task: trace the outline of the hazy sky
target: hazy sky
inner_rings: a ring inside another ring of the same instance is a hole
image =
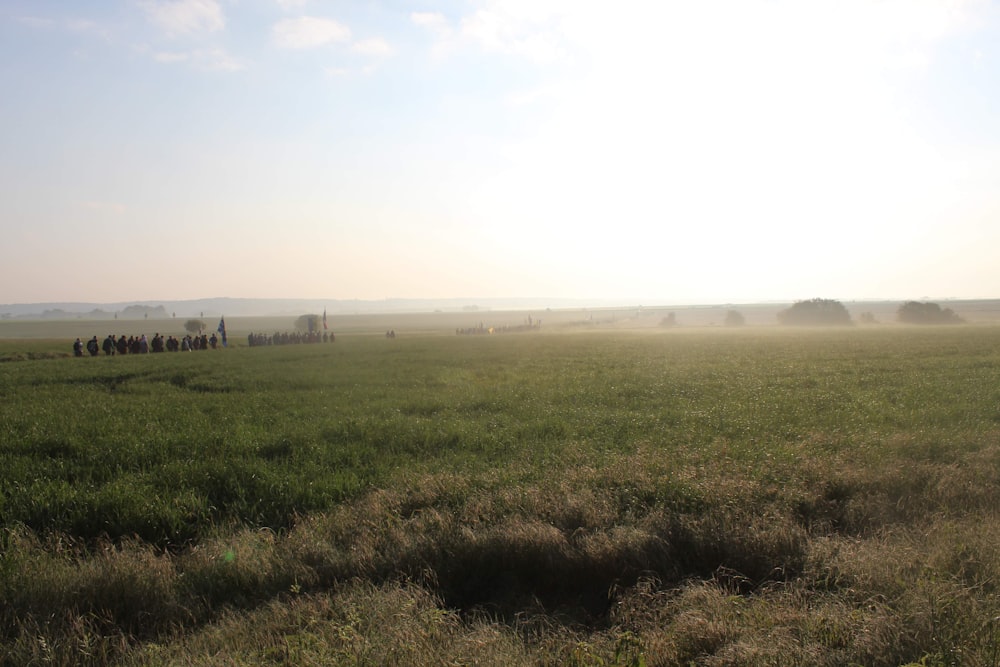
[[[1000,3],[955,0],[453,0],[98,0],[3,0],[0,14],[0,303],[179,299],[217,296],[335,298],[535,296],[621,298],[650,304],[824,298],[1000,297]]]

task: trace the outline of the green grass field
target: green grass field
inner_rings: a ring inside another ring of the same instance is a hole
[[[0,638],[3,664],[576,664],[581,665],[1000,664],[1000,525],[1000,327],[780,329],[595,330],[570,320],[537,333],[455,337],[450,320],[386,340],[377,326],[339,329],[335,344],[77,359],[68,356],[71,340],[26,336],[0,342]]]

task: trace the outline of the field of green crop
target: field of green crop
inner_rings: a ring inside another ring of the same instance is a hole
[[[95,358],[68,358],[69,341],[0,341],[0,461],[0,664],[254,664],[901,665],[1000,665],[1000,326],[972,325],[934,328],[876,327],[829,330],[765,328],[592,331],[580,326],[498,336],[459,336],[427,331],[397,338],[347,333],[328,344]]]

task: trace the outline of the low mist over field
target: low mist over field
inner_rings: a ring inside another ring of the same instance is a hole
[[[778,312],[789,307],[789,302],[690,304],[639,304],[611,300],[543,298],[473,299],[392,299],[375,301],[324,299],[245,299],[218,298],[183,301],[150,301],[143,303],[66,303],[0,304],[0,320],[160,320],[195,317],[296,317],[307,312],[326,312],[332,316],[445,314],[467,316],[473,319],[493,313],[501,317],[515,316],[520,313],[561,314],[562,320],[568,317],[602,321],[638,319],[678,312],[683,314],[676,324],[724,324],[726,312],[738,311],[753,322],[773,321]],[[940,303],[976,321],[992,320],[1000,316],[1000,299],[961,300],[947,299],[906,303]],[[882,322],[895,320],[902,300],[864,300],[841,302],[858,319],[867,314]]]
[[[0,339],[45,339],[70,341],[76,338],[159,334],[181,336],[191,333],[188,327],[193,320],[205,331],[216,331],[223,317],[233,345],[245,345],[247,334],[285,332],[301,328],[304,316],[312,314],[319,329],[321,317],[326,313],[328,332],[339,334],[379,334],[392,330],[408,334],[445,334],[523,332],[547,333],[616,330],[670,331],[752,327],[852,325],[862,326],[988,324],[1000,324],[1000,300],[896,301],[840,301],[817,299],[787,303],[676,305],[615,305],[580,307],[561,300],[477,300],[478,306],[466,300],[404,300],[369,302],[351,302],[296,300],[213,299],[184,302],[155,302],[147,304],[27,304],[11,307],[14,313],[0,311]],[[808,307],[817,303],[835,305],[838,311],[834,319],[814,318]],[[788,316],[790,312],[804,310],[805,319]]]
[[[623,321],[675,314],[674,324],[727,324],[726,314],[738,313],[749,323],[772,323],[779,312],[790,307],[793,302],[772,301],[751,303],[629,302],[621,300],[524,297],[516,298],[385,299],[379,300],[222,298],[110,303],[28,303],[0,304],[0,321],[44,321],[77,320],[95,321],[140,320],[156,322],[181,318],[228,317],[278,318],[297,317],[308,312],[324,312],[333,317],[383,315],[398,316],[435,314],[476,318],[493,314],[507,318],[525,313],[556,315],[562,320],[578,318],[594,321]],[[863,300],[803,299],[793,303],[825,301],[843,304],[846,311],[861,323],[883,323],[899,319],[901,304],[919,304],[955,312],[959,319],[966,317],[971,321],[990,321],[1000,318],[1000,299],[946,299],[932,300],[924,297],[920,300]],[[682,313],[682,320],[676,320],[676,312]]]

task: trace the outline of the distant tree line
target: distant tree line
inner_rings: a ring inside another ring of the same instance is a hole
[[[40,313],[20,314],[12,317],[9,313],[3,314],[3,319],[10,319],[14,317],[21,319],[57,319],[61,320],[74,319],[116,320],[120,318],[129,320],[142,319],[166,319],[170,316],[164,306],[137,305],[128,306],[119,311],[107,311],[97,308],[84,313],[80,312],[72,312],[61,308],[47,309]]]
[[[849,313],[842,303],[836,300],[816,298],[809,300],[797,302],[790,307],[781,311],[777,315],[779,323],[785,325],[806,325],[816,326],[849,325],[853,323]],[[900,305],[897,311],[897,320],[902,323],[911,324],[958,324],[965,321],[949,308],[941,308],[937,303],[908,301]],[[871,312],[865,312],[860,315],[861,324],[876,324],[877,320]]]

